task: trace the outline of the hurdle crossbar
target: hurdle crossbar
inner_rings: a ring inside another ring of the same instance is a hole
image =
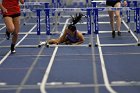
[[[123,11],[130,10],[134,10],[137,8],[135,7],[90,7],[86,8],[50,8],[38,9],[40,8],[34,10],[43,10],[41,11],[48,10],[52,10],[58,12],[78,12],[87,11],[87,9],[98,9],[100,11],[114,11],[119,10]],[[27,9],[20,9],[25,12],[31,11],[33,10]]]
[[[48,2],[26,2],[23,4],[28,5],[41,5],[46,3],[50,3]]]
[[[25,12],[23,13],[28,12],[33,12],[37,10],[44,11],[49,10],[53,10],[55,12],[76,12],[76,13],[80,12],[84,12],[85,11],[86,12],[88,10],[92,10],[105,11],[116,11],[118,10],[123,11],[130,10],[134,10],[139,7],[89,7],[87,8],[45,8],[43,9],[39,8],[30,10],[32,9],[21,9],[21,12]]]
[[[34,25],[38,23],[29,23],[25,22],[24,25]],[[88,23],[86,22],[80,22],[82,23],[78,23],[76,24],[86,25]],[[56,23],[58,25],[62,25],[66,24],[62,22],[60,23]],[[47,23],[40,23],[41,25],[45,25]],[[55,25],[55,23],[51,23],[49,24],[51,25]],[[70,24],[69,22],[68,24]]]
[[[99,31],[99,33],[112,33],[112,31]],[[123,32],[128,32],[130,31],[122,30],[120,31]]]
[[[54,34],[62,34],[60,33],[62,32],[58,31],[53,32],[52,30],[51,35]],[[28,33],[29,32],[19,32],[19,35],[24,35]],[[85,31],[81,31],[81,33],[84,35],[88,33]],[[31,32],[30,35],[36,35],[36,32]],[[46,35],[46,32],[41,32],[42,35]],[[0,35],[5,35],[5,33],[0,33]]]
[[[134,10],[137,8],[135,7],[90,7],[86,8],[51,8],[39,9],[38,7],[38,10],[44,10],[42,11],[47,10],[53,10],[57,12],[78,12],[87,11],[87,9],[89,9],[93,10],[98,9],[98,11],[115,11],[119,10],[123,11],[130,10]],[[24,9],[25,11],[27,10],[25,9]]]
[[[40,46],[36,45],[20,45],[16,46],[16,48],[38,48]],[[12,46],[0,46],[0,48],[10,48]]]
[[[129,43],[125,44],[101,44],[98,46],[105,47],[113,47],[126,46],[138,46],[138,43]]]
[[[60,45],[51,44],[53,45],[48,45],[45,47],[90,47],[90,44],[85,44],[73,45],[64,45],[58,44]]]
[[[48,43],[44,41],[45,42],[40,42],[39,46],[38,44],[39,47],[43,46],[50,47],[91,47],[91,46],[90,42],[89,44],[77,44],[79,45],[74,44],[70,45],[71,44],[48,44]]]

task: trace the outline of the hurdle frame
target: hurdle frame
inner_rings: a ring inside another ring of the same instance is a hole
[[[99,35],[99,28],[98,24],[99,26],[98,21],[98,11],[107,11],[111,9],[112,11],[121,10],[125,11],[128,10],[136,10],[136,15],[137,21],[136,19],[136,24],[137,38],[136,43],[124,44],[100,44],[101,47],[102,46],[123,46],[136,45],[140,46],[140,18],[139,11],[140,13],[140,8],[135,7],[131,8],[127,7],[123,7],[119,8],[115,7],[111,8],[105,7],[101,7],[99,8],[95,8],[93,9],[94,13],[93,12],[94,17],[94,21],[95,25],[94,23],[94,29],[96,36],[96,42],[97,42],[97,38],[99,38],[98,33]],[[95,45],[96,46],[100,45],[97,43]]]
[[[46,20],[45,18],[46,22],[45,20],[46,24],[46,35],[49,36],[53,34],[50,32],[50,25],[49,16],[50,12],[49,14],[50,9],[52,9],[57,12],[64,11],[68,11],[68,10],[72,12],[75,11],[73,12],[77,12],[77,10],[80,12],[84,10],[80,8],[47,8],[43,10],[46,12]],[[92,31],[91,22],[91,10],[93,9],[89,8],[85,8],[85,10],[87,13],[86,12],[87,16],[87,31],[88,29],[87,33],[82,33],[85,34],[91,35],[91,29]],[[92,38],[90,35],[89,42],[88,46],[90,47],[91,45],[90,41],[91,43],[90,39],[91,40],[90,38]],[[44,45],[43,43],[42,45],[42,41],[38,46],[40,47]],[[39,20],[37,24],[41,24],[39,22]],[[79,46],[81,45],[77,45],[75,46]],[[38,12],[40,12],[39,10]],[[39,29],[38,27],[37,29]]]

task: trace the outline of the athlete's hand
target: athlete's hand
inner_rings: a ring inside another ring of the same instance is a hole
[[[8,12],[6,8],[3,7],[2,10],[3,13],[7,13]]]

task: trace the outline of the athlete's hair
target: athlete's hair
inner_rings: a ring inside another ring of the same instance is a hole
[[[71,16],[71,23],[74,25],[78,23],[80,20],[81,22],[81,19],[83,15],[82,13],[79,13],[79,16],[77,13],[76,16],[72,17],[74,16]]]
[[[80,20],[81,22],[81,19],[83,15],[82,13],[79,13],[79,15],[75,14],[77,15],[73,17],[72,15],[71,18],[70,22],[71,21],[70,23],[72,24],[68,25],[68,29],[70,29],[72,31],[76,31],[76,27],[75,24],[77,24]]]

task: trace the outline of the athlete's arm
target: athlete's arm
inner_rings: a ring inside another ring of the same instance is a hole
[[[2,0],[0,0],[0,9],[1,9],[3,13],[7,13],[7,9],[2,5]]]
[[[63,43],[65,40],[67,33],[68,29],[65,29],[64,33],[63,34],[58,40],[58,44],[61,43]]]

